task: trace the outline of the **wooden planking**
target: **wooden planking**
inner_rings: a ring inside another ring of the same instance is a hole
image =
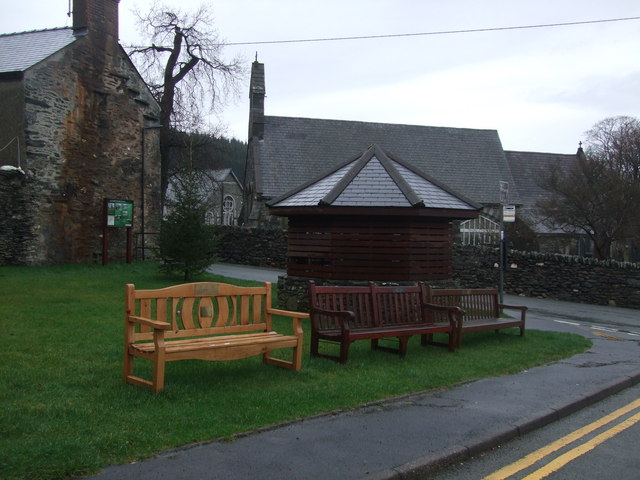
[[[337,279],[396,280],[435,279],[450,278],[452,274],[452,229],[448,222],[417,218],[372,218],[363,217],[346,219],[342,217],[312,218],[290,218],[288,248],[288,275]]]

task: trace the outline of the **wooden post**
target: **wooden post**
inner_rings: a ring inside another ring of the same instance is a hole
[[[133,244],[132,237],[133,237],[132,232],[132,227],[127,227],[127,239],[126,256],[126,260],[127,264],[131,264],[132,262],[132,242]]]
[[[105,198],[103,202],[103,234],[102,257],[102,265],[108,265],[108,239],[109,235],[108,224],[108,199]]]

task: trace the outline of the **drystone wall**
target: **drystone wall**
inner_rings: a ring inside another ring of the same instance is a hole
[[[504,281],[505,293],[562,300],[584,303],[608,305],[640,309],[640,264],[624,263],[612,261],[604,262],[586,258],[528,252],[508,251]],[[219,260],[224,262],[286,269],[286,231],[275,229],[224,227],[220,229]],[[464,288],[492,287],[499,286],[498,249],[457,245],[454,249],[454,276],[450,281],[434,283],[434,286],[454,286]],[[306,293],[307,278],[283,276],[279,282],[279,295],[280,305],[287,308],[304,310],[307,306]]]

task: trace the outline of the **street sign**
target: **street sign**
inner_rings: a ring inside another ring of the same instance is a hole
[[[516,213],[516,209],[515,205],[503,205],[503,222],[515,222]]]

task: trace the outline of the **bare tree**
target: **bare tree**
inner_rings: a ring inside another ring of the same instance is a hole
[[[596,124],[587,132],[586,153],[589,158],[593,158],[606,164],[623,178],[628,178],[640,182],[640,119],[626,116],[618,116],[604,119]]]
[[[537,203],[538,212],[550,225],[568,232],[582,231],[590,237],[594,246],[594,256],[598,258],[610,258],[611,245],[615,242],[630,239],[637,235],[640,216],[637,206],[640,202],[640,178],[638,174],[638,155],[640,151],[640,132],[638,120],[628,117],[616,117],[601,121],[587,132],[586,152],[579,148],[578,160],[571,169],[552,168],[541,175],[540,184],[549,194],[547,198]]]
[[[238,84],[243,75],[242,60],[238,57],[228,60],[223,57],[224,41],[220,39],[215,28],[212,14],[208,6],[204,5],[192,13],[185,13],[175,8],[155,3],[147,14],[136,13],[142,33],[150,40],[150,46],[129,47],[129,53],[161,106],[161,118],[162,182],[163,192],[166,187],[168,160],[167,150],[170,146],[170,129],[192,131],[203,125],[205,115],[221,107],[230,94],[238,92]]]

